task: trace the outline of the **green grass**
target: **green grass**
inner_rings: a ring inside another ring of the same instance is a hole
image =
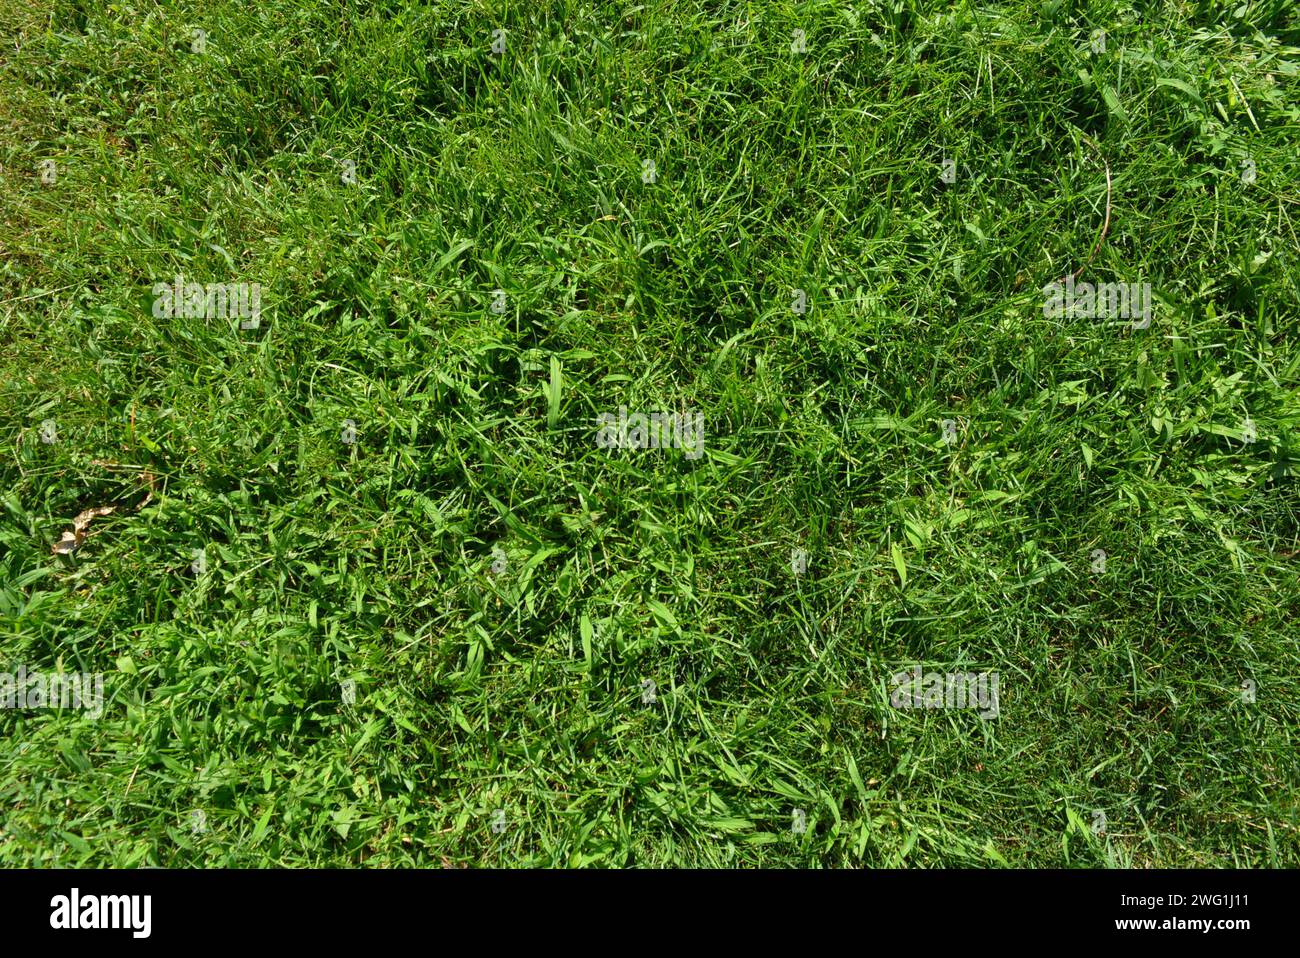
[[[1300,17],[1286,0],[1167,3],[561,3],[0,1],[0,669],[104,673],[105,712],[0,709],[0,864],[50,866],[1300,866],[1300,237]],[[1081,282],[1150,282],[1157,305],[1148,330],[1124,320],[1044,317],[1042,286],[1085,265],[1104,222],[1110,168],[1112,222]],[[889,675],[914,667],[1000,674],[1000,714],[891,708]],[[261,283],[262,323],[153,317],[151,288],[179,272],[201,283]],[[706,453],[599,448],[596,417],[619,408],[702,412]],[[115,503],[71,557],[50,550],[81,509]],[[140,510],[142,470],[156,475],[157,494]]]

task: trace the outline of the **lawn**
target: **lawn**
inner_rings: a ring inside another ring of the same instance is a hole
[[[1299,867],[1300,838],[1300,14],[1289,0],[1167,2],[463,2],[0,0],[0,671],[0,831],[0,864],[13,866],[728,867]],[[97,707],[52,707],[19,693],[19,675],[101,677]]]

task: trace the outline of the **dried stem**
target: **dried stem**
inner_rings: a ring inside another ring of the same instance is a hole
[[[1111,220],[1112,204],[1112,180],[1109,165],[1096,142],[1084,134],[1083,139],[1091,145],[1101,159],[1105,168],[1107,192],[1106,197],[1106,206],[1104,222],[1100,233],[1088,258],[1082,266],[1072,274],[1057,280],[1057,284],[1062,284],[1069,280],[1076,280],[1091,263],[1100,249],[1108,233]]]

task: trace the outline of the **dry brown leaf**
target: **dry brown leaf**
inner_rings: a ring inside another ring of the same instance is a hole
[[[52,546],[52,553],[58,555],[68,555],[81,546],[86,536],[86,529],[94,519],[111,515],[120,509],[121,505],[107,505],[84,510],[74,518],[72,528],[62,534],[61,539]],[[138,512],[152,499],[156,486],[156,479],[149,471],[142,471],[141,479],[147,483],[149,488],[143,499],[132,510]],[[127,468],[110,461],[96,461],[91,464],[122,468]]]

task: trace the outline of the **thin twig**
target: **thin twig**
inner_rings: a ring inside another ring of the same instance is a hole
[[[1111,220],[1112,179],[1109,165],[1097,143],[1087,136],[1082,134],[1084,140],[1092,146],[1104,164],[1107,184],[1105,219],[1101,232],[1088,258],[1083,265],[1070,276],[1062,278],[1056,281],[1057,285],[1065,283],[1068,279],[1072,281],[1077,279],[1091,263],[1099,250],[1107,235]]]

